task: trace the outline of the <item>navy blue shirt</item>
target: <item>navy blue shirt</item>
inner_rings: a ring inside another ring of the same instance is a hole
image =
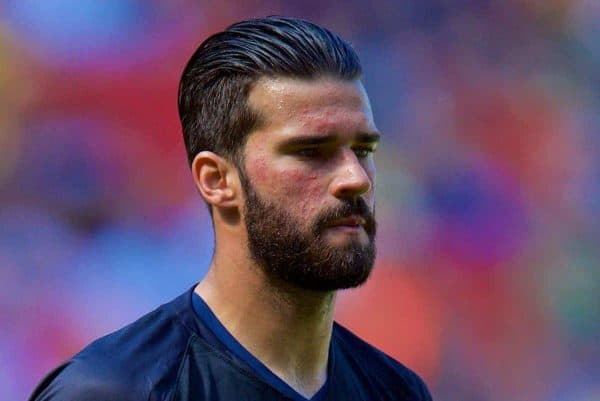
[[[251,354],[226,330],[203,300],[193,292],[193,288],[182,295],[120,330],[97,340],[48,375],[33,392],[30,401],[218,401],[226,400],[254,401],[277,400],[308,401],[288,385]],[[327,382],[309,401],[341,400],[350,401],[432,400],[422,380],[406,367],[360,339],[338,324],[334,323],[329,356]]]

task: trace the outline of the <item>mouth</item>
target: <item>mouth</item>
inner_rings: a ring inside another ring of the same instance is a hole
[[[359,216],[352,216],[343,218],[334,221],[327,226],[330,228],[335,228],[353,230],[357,230],[363,227],[366,223],[365,219]]]

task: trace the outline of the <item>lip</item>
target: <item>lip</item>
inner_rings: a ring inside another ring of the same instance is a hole
[[[357,235],[363,232],[363,227],[360,225],[351,226],[349,225],[333,225],[335,226],[331,226],[328,228],[331,232],[338,233],[342,233],[352,235]]]
[[[357,216],[351,216],[349,217],[348,217],[336,220],[331,224],[330,223],[330,227],[351,228],[359,228],[365,225],[366,223],[365,219],[361,217]]]

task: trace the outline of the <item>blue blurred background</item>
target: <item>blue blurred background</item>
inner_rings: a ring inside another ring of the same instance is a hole
[[[206,271],[212,248],[211,223],[189,175],[176,109],[176,91],[181,70],[197,45],[208,35],[240,19],[275,14],[305,17],[333,29],[353,43],[363,60],[366,84],[384,140],[378,151],[379,254],[375,276],[365,287],[341,295],[337,319],[420,373],[427,381],[437,401],[600,401],[600,99],[600,2],[589,0],[477,0],[327,1],[103,0],[0,0],[0,399],[23,400],[45,373],[95,338],[121,326],[192,286]]]

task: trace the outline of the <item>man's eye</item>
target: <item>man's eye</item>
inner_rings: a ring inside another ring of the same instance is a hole
[[[320,155],[320,152],[318,148],[303,148],[305,149],[300,149],[295,152],[299,156],[309,158],[316,157]]]
[[[369,148],[354,148],[353,150],[357,157],[360,158],[364,158],[368,157],[372,152],[373,154],[373,149]]]

